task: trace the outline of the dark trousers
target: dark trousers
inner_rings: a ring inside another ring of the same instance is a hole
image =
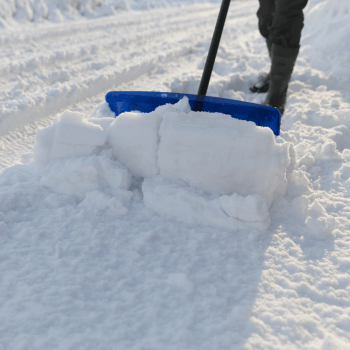
[[[307,0],[259,0],[260,4],[260,7],[257,13],[259,24],[260,34],[272,43],[285,48],[299,48],[300,44],[301,33],[304,23],[304,19],[303,10],[307,3]]]

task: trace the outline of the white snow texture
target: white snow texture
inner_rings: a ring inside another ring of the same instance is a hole
[[[140,10],[148,10],[158,8],[164,8],[172,6],[179,6],[187,2],[184,0],[0,0],[0,27],[13,25],[17,22],[40,22],[44,21],[59,22],[82,18],[95,18],[109,16],[121,11]],[[197,0],[191,2],[210,2],[203,0]],[[211,0],[211,2],[217,2],[217,0]]]
[[[350,45],[350,0],[308,0],[300,50],[288,89],[287,103],[278,138],[268,129],[221,114],[192,112],[185,98],[175,105],[161,106],[151,113],[129,112],[116,117],[104,100],[108,91],[157,91],[195,94],[198,88],[221,0],[0,0],[0,350],[52,349],[63,350],[129,349],[134,350],[213,350],[350,350]],[[233,0],[230,7],[207,95],[261,104],[267,94],[254,94],[248,89],[271,65],[265,42],[259,33],[256,14],[259,4],[258,0]]]

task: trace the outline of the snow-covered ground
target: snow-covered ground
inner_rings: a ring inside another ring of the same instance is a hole
[[[0,27],[10,27],[15,26],[19,23],[33,22],[35,23],[48,22],[61,22],[78,20],[84,18],[88,19],[111,16],[119,12],[132,11],[145,11],[158,8],[181,7],[185,5],[197,3],[217,3],[219,0],[126,0],[0,0]]]
[[[282,120],[281,136],[275,138],[269,130],[218,115],[196,114],[189,110],[186,100],[173,107],[164,107],[149,115],[133,113],[114,119],[103,98],[110,90],[136,90],[196,93],[218,11],[217,1],[151,1],[0,1],[0,215],[0,349],[350,349],[350,92],[350,53],[347,43],[350,32],[350,5],[347,0],[311,0],[305,11],[306,19],[301,50],[290,85],[287,109]],[[232,1],[208,95],[260,103],[265,97],[249,93],[249,85],[270,67],[265,45],[257,30],[257,0]]]

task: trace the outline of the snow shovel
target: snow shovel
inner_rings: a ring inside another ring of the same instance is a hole
[[[117,116],[123,112],[138,111],[148,113],[154,111],[157,107],[169,103],[173,105],[187,95],[192,111],[215,112],[231,115],[234,118],[254,122],[257,126],[269,127],[278,136],[280,132],[281,113],[277,108],[251,103],[215,97],[206,96],[209,83],[221,37],[231,0],[223,0],[221,6],[204,69],[197,95],[189,94],[161,92],[119,91],[115,91],[109,92],[106,96],[106,101],[111,109]]]

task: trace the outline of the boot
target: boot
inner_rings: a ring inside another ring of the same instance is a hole
[[[270,78],[270,73],[264,73],[264,74],[260,76],[258,82],[249,88],[252,93],[265,93],[267,92],[269,88]]]
[[[280,46],[273,44],[271,51],[271,66],[269,87],[267,96],[264,105],[270,106],[278,108],[283,116],[285,107],[288,87],[289,81],[290,80],[299,50],[299,48],[292,49],[290,48],[284,48]]]
[[[249,88],[252,93],[265,93],[268,91],[270,79],[270,73],[264,73],[261,77],[260,75],[258,82],[251,87]],[[271,60],[271,54],[272,42],[268,39],[266,39],[266,45],[267,43],[268,52]]]

